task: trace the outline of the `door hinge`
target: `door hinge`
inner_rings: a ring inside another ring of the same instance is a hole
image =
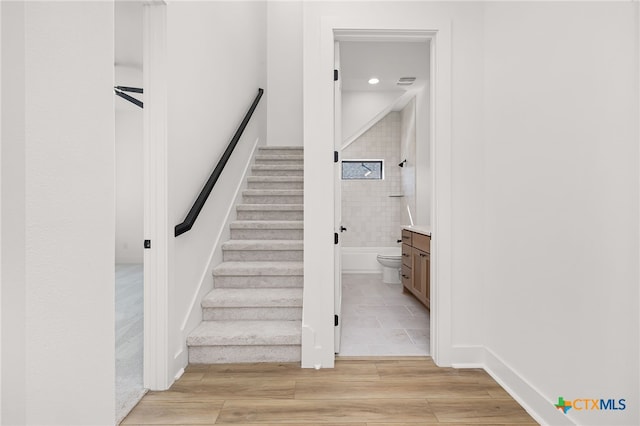
[[[151,247],[151,240],[144,240],[144,248],[146,249],[150,249]]]
[[[339,160],[339,155],[338,151],[334,151],[334,163],[337,163]]]
[[[339,77],[339,71],[336,69],[334,69],[334,81],[338,81]]]
[[[339,324],[339,317],[338,315],[334,315],[334,326],[338,326]]]
[[[339,243],[339,237],[338,233],[334,233],[334,244],[338,245],[337,244]]]

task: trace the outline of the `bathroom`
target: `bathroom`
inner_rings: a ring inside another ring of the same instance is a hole
[[[346,231],[341,233],[342,284],[341,333],[338,355],[343,356],[425,356],[429,354],[429,311],[424,303],[403,288],[401,273],[402,255],[402,230],[405,226],[420,225],[427,230],[430,223],[430,208],[431,180],[429,163],[428,112],[429,78],[429,46],[427,42],[407,41],[394,42],[366,41],[346,41],[340,43],[339,50],[342,79],[341,104],[342,127],[341,166],[341,222]]]

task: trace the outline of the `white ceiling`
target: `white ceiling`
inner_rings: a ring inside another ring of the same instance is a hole
[[[340,45],[340,61],[342,77],[342,91],[414,91],[423,87],[429,80],[429,44],[425,41],[382,42],[358,41],[342,41]],[[415,83],[410,86],[399,86],[395,83],[402,77],[416,77]],[[376,85],[368,85],[368,80],[373,77],[379,78],[380,82]]]

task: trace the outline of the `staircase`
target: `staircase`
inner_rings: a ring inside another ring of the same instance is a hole
[[[187,338],[190,364],[249,362],[280,362],[299,361],[301,357],[301,341],[303,261],[303,149],[294,147],[262,147],[256,156],[251,175],[247,180],[248,188],[243,193],[243,203],[237,206],[237,220],[230,225],[231,240],[222,244],[223,262],[213,270],[214,288],[202,301],[203,321]]]

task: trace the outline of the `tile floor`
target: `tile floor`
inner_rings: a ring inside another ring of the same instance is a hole
[[[430,354],[429,327],[429,311],[409,293],[403,293],[401,284],[386,284],[382,282],[382,274],[343,274],[342,283],[343,290],[342,305],[342,335],[339,356],[422,356]]]
[[[143,386],[143,266],[139,264],[118,264],[115,268],[116,283],[115,294],[116,301],[115,305],[116,361],[116,416],[118,420],[122,419],[135,405],[145,393]]]

